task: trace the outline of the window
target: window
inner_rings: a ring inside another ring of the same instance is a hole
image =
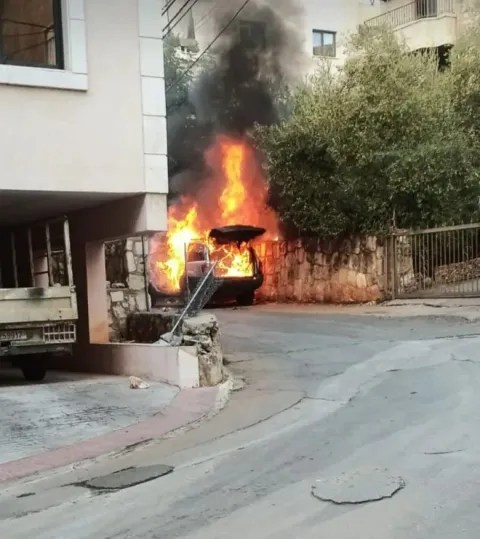
[[[330,57],[334,58],[336,55],[336,33],[329,31],[313,30],[313,55],[316,56]]]
[[[62,29],[61,0],[0,0],[0,64],[57,68],[64,69]]]

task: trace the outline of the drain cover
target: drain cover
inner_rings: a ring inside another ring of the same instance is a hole
[[[401,477],[390,475],[386,469],[371,468],[367,469],[357,470],[351,473],[344,473],[338,476],[328,477],[318,480],[312,488],[312,492],[313,496],[323,501],[327,501],[337,504],[359,504],[377,501],[394,496],[397,492],[405,487],[405,482]]]
[[[168,474],[174,470],[174,466],[164,465],[153,465],[142,467],[132,467],[117,471],[110,474],[85,481],[82,486],[97,490],[119,490],[127,488],[151,481]]]

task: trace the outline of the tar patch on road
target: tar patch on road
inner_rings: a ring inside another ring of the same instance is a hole
[[[397,493],[405,487],[405,482],[400,476],[392,476],[387,470],[383,469],[374,468],[357,470],[351,473],[344,473],[338,476],[328,477],[318,480],[312,488],[312,495],[321,501],[330,502],[339,505],[350,505],[370,503],[393,497]]]
[[[76,483],[76,486],[84,487],[96,491],[101,491],[105,492],[121,490],[154,480],[169,474],[173,472],[174,467],[167,465],[153,465],[142,467],[131,467],[117,471],[107,475],[90,479],[81,483]]]

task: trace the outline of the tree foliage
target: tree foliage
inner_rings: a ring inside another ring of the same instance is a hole
[[[278,126],[257,128],[254,136],[265,156],[274,202],[282,218],[303,233],[334,235],[345,233],[375,233],[384,231],[393,224],[401,228],[454,224],[478,219],[480,190],[479,136],[480,132],[480,49],[470,37],[452,56],[450,69],[439,71],[436,56],[426,53],[411,53],[389,32],[383,29],[363,29],[350,40],[346,64],[339,73],[325,68],[295,94],[292,114]]]

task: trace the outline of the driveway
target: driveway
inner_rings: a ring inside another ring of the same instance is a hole
[[[34,536],[38,539],[50,539],[55,522],[55,537],[84,538],[137,538],[240,539],[248,535],[256,539],[318,539],[477,539],[480,526],[478,487],[480,480],[479,432],[480,406],[480,324],[455,317],[366,316],[355,310],[279,307],[217,311],[231,368],[247,380],[246,388],[234,394],[227,408],[209,422],[178,437],[114,458],[91,462],[76,469],[10,485],[0,496],[0,534],[13,539]],[[174,465],[173,474],[114,492],[97,492],[78,485],[83,481],[129,467],[138,468],[154,464]]]
[[[0,464],[66,446],[129,426],[161,412],[176,396],[178,389],[165,384],[151,383],[149,390],[133,390],[129,388],[128,378],[111,376],[95,376],[70,373],[49,372],[44,383],[32,384],[23,381],[19,372],[2,369],[0,373],[0,407],[2,411],[2,419],[0,423]]]

